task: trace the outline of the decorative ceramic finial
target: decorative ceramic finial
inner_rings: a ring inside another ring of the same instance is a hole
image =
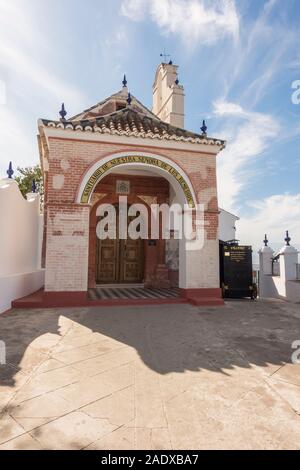
[[[285,237],[286,246],[290,246],[290,243],[291,239],[289,235],[289,231],[286,231],[286,239]]]
[[[127,103],[130,107],[132,100],[132,98],[130,93],[128,93]]]
[[[209,128],[207,128],[205,120],[203,120],[203,124],[201,128],[202,134],[205,135],[207,134],[207,129]]]
[[[264,238],[263,242],[266,248],[267,247],[268,247],[269,240],[267,238],[267,234],[265,234],[265,240]]]
[[[124,88],[127,87],[127,82],[128,84],[125,73],[124,76],[122,83]]]
[[[66,112],[64,103],[62,103],[62,107],[59,113],[61,117],[62,121],[63,119],[64,121],[67,114],[67,112]]]
[[[9,163],[9,169],[8,167],[7,174],[9,179],[12,179],[12,177],[14,174],[13,168],[12,166],[12,162]]]
[[[179,78],[177,77],[176,81],[175,79],[175,84],[178,85],[179,85]]]
[[[37,192],[37,188],[35,179],[33,179],[32,184],[32,193],[36,193]]]
[[[173,65],[173,61],[171,59],[169,62],[169,65]]]

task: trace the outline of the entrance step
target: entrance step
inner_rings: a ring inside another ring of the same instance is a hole
[[[180,290],[176,288],[163,289],[155,288],[145,288],[140,286],[136,287],[132,286],[128,287],[118,285],[113,287],[109,286],[105,286],[98,287],[94,289],[90,289],[88,293],[88,298],[93,301],[98,300],[131,300],[146,299],[159,300],[178,299],[180,296]]]

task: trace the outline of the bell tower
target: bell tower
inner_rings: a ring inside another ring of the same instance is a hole
[[[176,127],[184,128],[184,88],[180,85],[177,72],[178,66],[173,64],[171,60],[169,63],[162,63],[158,66],[153,87],[153,113],[160,119]]]

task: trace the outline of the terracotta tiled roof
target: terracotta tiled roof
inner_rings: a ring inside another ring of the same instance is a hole
[[[74,116],[69,119],[71,121],[79,121],[87,119],[91,119],[115,112],[117,109],[116,105],[120,105],[126,107],[127,105],[128,91],[127,87],[123,87],[123,89],[100,102],[93,106]],[[152,112],[133,95],[131,93],[131,109],[134,109],[150,117],[156,117]]]
[[[154,115],[150,116],[138,111],[130,106],[118,111],[91,119],[62,121],[42,120],[44,127],[84,132],[92,132],[102,134],[110,134],[114,135],[165,140],[171,140],[181,142],[188,142],[198,144],[217,145],[224,149],[226,142],[222,140],[211,138],[206,135],[197,134],[183,129],[178,128],[158,119]]]

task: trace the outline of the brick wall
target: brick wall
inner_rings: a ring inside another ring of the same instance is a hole
[[[71,205],[61,204],[63,205],[52,204],[48,206],[47,215],[47,242],[45,291],[87,291],[87,286],[88,247],[89,231],[89,212],[90,210],[88,206]]]

